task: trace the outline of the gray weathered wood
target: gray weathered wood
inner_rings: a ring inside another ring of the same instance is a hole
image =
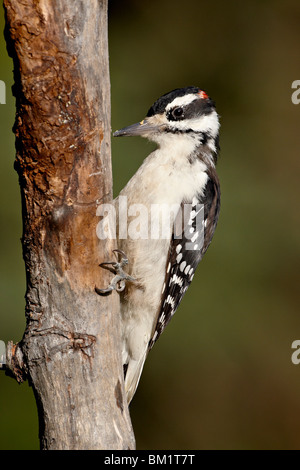
[[[107,272],[99,268],[99,263],[110,258],[113,244],[99,241],[96,235],[96,205],[112,200],[112,182],[110,152],[110,93],[107,33],[107,0],[5,0],[6,20],[6,36],[9,51],[14,60],[16,108],[16,168],[19,174],[23,212],[23,251],[27,277],[26,310],[27,325],[22,341],[16,345],[8,344],[8,365],[19,381],[28,378],[33,387],[39,410],[41,448],[46,449],[120,449],[135,448],[134,438],[124,392],[123,375],[120,353],[119,296],[101,297],[94,293],[95,284],[102,287],[110,281]]]

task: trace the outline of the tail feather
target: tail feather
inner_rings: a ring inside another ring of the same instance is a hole
[[[129,405],[136,391],[141,375],[147,354],[147,349],[138,361],[131,359],[128,364],[124,365],[124,372],[126,369],[125,376],[125,390],[127,398],[128,405]]]

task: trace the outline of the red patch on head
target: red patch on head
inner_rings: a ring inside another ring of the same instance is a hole
[[[200,97],[200,98],[204,99],[208,99],[209,97],[206,93],[205,91],[200,90],[198,93],[198,94]]]

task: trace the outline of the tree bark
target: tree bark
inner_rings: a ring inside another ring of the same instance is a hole
[[[95,284],[101,287],[109,283],[108,273],[98,267],[99,263],[112,257],[113,242],[97,240],[96,226],[99,221],[96,215],[97,205],[112,200],[112,181],[110,151],[110,93],[107,34],[107,0],[4,0],[6,15],[6,35],[8,50],[14,61],[16,109],[16,168],[18,172],[21,190],[23,217],[23,235],[22,240],[27,279],[26,308],[27,325],[22,341],[16,345],[10,344],[7,353],[8,365],[19,381],[28,378],[33,388],[38,405],[41,449],[133,449],[135,445],[124,389],[120,347],[119,296],[101,297],[94,292]]]

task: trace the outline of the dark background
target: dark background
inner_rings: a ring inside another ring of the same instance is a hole
[[[299,50],[300,36],[300,5],[298,0],[257,0],[205,2],[201,0],[154,0],[147,2],[135,0],[110,0],[110,16],[109,27],[113,130],[141,120],[155,99],[174,88],[192,85],[200,86],[216,101],[221,120],[221,154],[218,167],[222,191],[222,204],[220,220],[213,242],[200,266],[189,290],[170,325],[148,357],[138,391],[130,406],[138,449],[300,449],[300,367],[291,362],[291,343],[300,337],[299,302],[299,179],[300,107],[291,103],[292,82],[300,78]],[[17,175],[13,169],[14,153],[14,136],[11,130],[14,120],[14,100],[11,94],[12,67],[2,36],[0,42],[0,77],[7,85],[7,105],[0,105],[1,156],[0,161],[0,339],[19,341],[25,328],[24,307],[25,276],[21,250],[21,212]],[[37,415],[32,391],[26,382],[21,386],[0,372],[0,449],[35,449],[39,447]],[[114,193],[118,193],[154,146],[141,139],[114,139],[113,147]],[[1,9],[1,32],[5,23]]]

